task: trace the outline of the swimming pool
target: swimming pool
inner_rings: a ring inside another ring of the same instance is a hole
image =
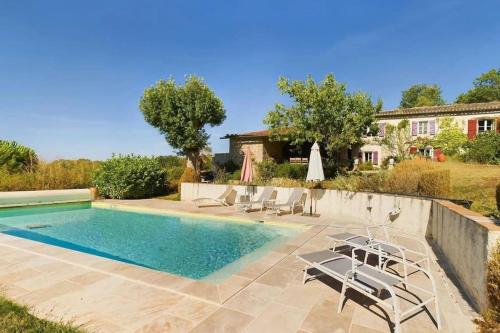
[[[94,207],[89,203],[54,205],[4,209],[0,209],[0,232],[6,234],[137,265],[179,275],[193,279],[207,279],[214,275],[220,278],[229,275],[243,265],[255,260],[269,251],[297,235],[298,229],[250,222],[229,221],[206,217],[198,217],[168,214],[158,214]]]

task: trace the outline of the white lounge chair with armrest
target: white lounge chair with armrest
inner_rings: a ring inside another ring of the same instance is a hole
[[[264,187],[264,188],[260,195],[254,200],[249,201],[247,202],[237,203],[238,205],[242,205],[245,210],[246,211],[250,210],[256,206],[260,206],[260,210],[263,211],[265,207],[265,203],[269,203],[273,202],[276,198],[277,194],[277,190],[271,187]]]
[[[421,263],[425,263],[426,269],[430,271],[430,258],[427,247],[424,242],[414,237],[406,236],[400,233],[393,238],[405,238],[420,246],[421,250],[409,249],[408,247],[396,244],[391,238],[387,229],[387,225],[383,225],[366,226],[367,235],[356,234],[347,232],[330,235],[326,236],[334,242],[333,249],[339,244],[343,244],[351,247],[364,246],[372,247],[372,244],[377,244],[377,247],[385,256],[378,256],[379,266],[385,268],[391,261],[403,264],[403,275],[406,280],[408,275],[413,273],[408,273],[408,264],[420,265]],[[373,233],[374,229],[382,230],[384,235],[385,240],[376,239]],[[365,264],[368,258],[371,253],[367,253],[365,257]]]
[[[377,267],[371,266],[357,259],[357,252],[371,253],[379,255],[381,251],[376,244],[369,247],[365,246],[352,247],[351,256],[328,250],[299,255],[296,257],[306,263],[304,274],[304,284],[311,278],[315,278],[321,275],[326,275],[342,283],[342,288],[337,311],[341,313],[347,288],[351,288],[368,297],[394,313],[395,333],[401,333],[400,323],[402,319],[414,315],[417,310],[433,302],[435,306],[437,328],[441,329],[441,323],[435,281],[430,273],[419,266],[412,263],[408,264],[427,276],[431,284],[431,291],[411,283],[400,277]],[[408,300],[409,295],[413,295],[410,306],[402,311],[399,298]],[[426,296],[417,296],[407,288],[418,291]],[[381,298],[383,289],[389,293],[390,297]],[[405,292],[404,298],[395,292]],[[314,268],[314,274],[308,274]]]
[[[285,202],[281,203],[274,203],[269,206],[275,214],[279,214],[282,208],[288,208],[287,210],[292,214],[294,214],[295,208],[302,207],[303,210],[306,202],[307,195],[302,188],[295,188],[292,192],[289,197]]]
[[[228,186],[224,191],[222,194],[215,198],[198,198],[193,200],[193,201],[197,206],[199,208],[203,207],[218,206],[228,206],[234,204],[236,197],[237,192],[231,187],[233,186]]]

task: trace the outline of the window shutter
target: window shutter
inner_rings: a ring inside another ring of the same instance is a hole
[[[412,154],[416,154],[417,152],[417,147],[415,146],[411,146],[410,149],[410,153]]]
[[[380,123],[378,124],[379,128],[378,136],[380,137],[384,137],[385,133],[385,123]]]
[[[436,133],[436,124],[435,120],[430,120],[429,123],[429,134],[431,135],[435,135]]]
[[[417,131],[418,123],[414,121],[413,123],[412,121],[412,136],[417,136],[418,131],[417,133]]]
[[[373,165],[378,165],[378,152],[376,151],[375,150],[372,154]]]
[[[496,121],[496,132],[499,133],[500,133],[500,118],[497,118]]]
[[[439,157],[440,154],[441,156],[441,149],[439,148],[435,148],[434,151],[434,158],[436,161]]]
[[[477,120],[475,119],[471,119],[469,120],[468,121],[468,132],[467,130],[468,139],[472,140],[473,139],[476,137],[477,131]]]

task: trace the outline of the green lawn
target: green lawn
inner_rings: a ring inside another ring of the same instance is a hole
[[[180,201],[180,194],[178,193],[173,193],[163,196],[157,197],[158,199],[167,200],[176,201]]]
[[[27,307],[18,305],[11,301],[0,295],[0,332],[5,333],[79,333],[83,333],[84,331],[73,326],[72,325],[60,322],[53,322],[37,318],[30,313]]]
[[[500,182],[500,165],[487,165],[471,163],[466,163],[452,160],[442,163],[435,163],[438,168],[450,170],[452,198],[473,200],[471,209],[478,212],[486,215],[495,212],[496,208],[495,191],[496,184]]]

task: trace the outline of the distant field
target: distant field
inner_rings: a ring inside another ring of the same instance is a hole
[[[467,199],[473,201],[472,210],[485,214],[491,214],[496,210],[495,189],[496,184],[500,182],[500,165],[487,165],[468,163],[450,160],[443,163],[436,163],[436,166],[440,168],[450,170],[452,192],[451,197],[459,199]]]

